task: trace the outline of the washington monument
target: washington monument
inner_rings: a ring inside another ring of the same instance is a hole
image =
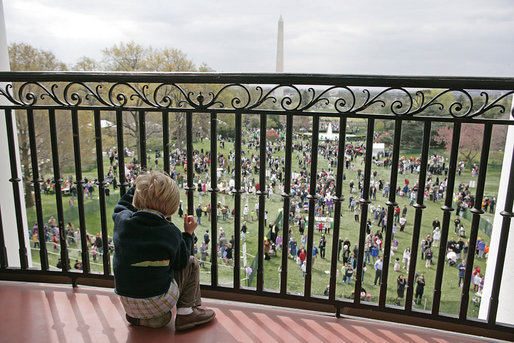
[[[283,42],[284,23],[283,22],[282,16],[280,16],[278,23],[278,28],[277,49],[276,73],[282,73],[283,71],[283,53],[284,49]]]

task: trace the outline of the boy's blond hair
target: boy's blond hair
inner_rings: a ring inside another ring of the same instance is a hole
[[[136,186],[133,199],[133,205],[138,209],[149,209],[158,211],[166,217],[170,216],[178,210],[180,199],[179,190],[174,180],[163,172],[151,171],[140,175],[136,178]]]

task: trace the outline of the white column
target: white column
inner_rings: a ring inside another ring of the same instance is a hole
[[[503,218],[499,213],[504,210],[508,187],[509,174],[514,171],[510,170],[512,155],[514,148],[514,127],[512,124],[508,129],[501,175],[493,225],[493,230],[491,236],[491,240],[483,289],[479,314],[479,318],[487,320],[490,299],[495,271],[500,235]],[[512,293],[514,282],[514,229],[514,220],[511,219],[509,236],[505,260],[499,297],[499,302],[497,316],[497,322],[514,324],[514,299]],[[514,97],[511,110],[514,111]],[[513,117],[509,115],[510,120],[513,121]]]
[[[0,203],[4,236],[6,245],[8,262],[9,267],[20,267],[19,250],[19,244],[12,183],[8,180],[11,178],[11,172],[6,127],[6,120],[4,111],[0,109],[0,160],[2,163],[2,168],[0,168]],[[10,71],[7,40],[3,7],[3,1],[0,0],[0,71]],[[21,198],[21,202],[23,225],[29,265],[30,268],[32,264],[30,250],[30,241],[28,235],[28,228],[26,218],[23,184],[19,181],[19,186]],[[17,131],[15,131],[14,137],[16,150],[16,155],[18,171],[18,177],[22,176],[19,156]],[[10,102],[3,97],[0,97],[0,104],[9,104]],[[0,84],[1,89],[5,89],[6,84]],[[12,117],[14,123],[16,123],[14,111]]]

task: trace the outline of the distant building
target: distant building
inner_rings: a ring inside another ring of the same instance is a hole
[[[276,69],[277,74],[278,73],[282,73],[284,70],[284,25],[283,20],[281,15],[278,22],[277,50]]]

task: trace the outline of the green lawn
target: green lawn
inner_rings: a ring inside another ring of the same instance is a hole
[[[459,308],[461,292],[457,285],[457,268],[445,266],[441,303],[441,312],[456,314]],[[312,294],[321,295],[328,284],[332,246],[332,236],[328,234],[326,259],[317,258],[313,266],[312,285]],[[353,245],[358,243],[359,225],[354,219],[353,213],[347,209],[348,204],[346,200],[342,205],[341,237],[348,237]],[[97,191],[93,200],[85,199],[85,213],[87,231],[92,234],[100,232],[100,219],[98,193]],[[264,263],[264,289],[279,290],[279,275],[278,268],[281,261],[281,252]],[[424,261],[418,258],[417,272],[425,274],[426,285],[423,303],[415,308],[430,310],[435,277],[435,265],[426,270]],[[432,231],[431,223],[437,216],[442,222],[443,214],[440,208],[444,203],[440,202],[436,203],[426,200],[427,207],[423,212],[420,240]],[[392,263],[397,256],[401,259],[404,248],[411,245],[415,208],[408,207],[406,232],[398,232],[396,236],[399,242],[398,251],[391,258]],[[303,293],[304,283],[301,271],[290,257],[288,268],[288,291],[294,293]],[[257,252],[257,244],[258,222],[254,220],[249,222],[247,237],[248,263],[250,264]],[[363,286],[372,296],[372,301],[378,302],[379,286],[373,286],[374,271],[371,264],[365,274]],[[284,203],[280,196],[276,194],[266,204],[269,220],[275,220]],[[226,265],[219,260],[218,283],[231,286],[233,278],[233,267]],[[485,190],[486,195],[496,194],[499,180],[500,170],[489,170]],[[42,195],[44,221],[51,215],[57,216],[55,197],[51,195]],[[76,228],[79,224],[76,200],[74,209],[69,207],[68,198],[64,197],[64,222],[72,221]],[[392,304],[396,297],[396,280],[398,273],[394,272],[391,263],[388,284],[387,303]],[[113,224],[110,218],[114,205],[119,197],[118,192],[112,192],[107,204],[107,222],[109,235],[111,235]],[[354,279],[351,285],[342,284],[342,274],[338,279],[336,293],[336,297],[349,297],[354,287]],[[234,220],[230,217],[227,222],[220,221],[217,226],[222,227],[229,237],[233,234]],[[348,200],[348,181],[357,179],[356,172],[349,169],[346,172],[346,181],[343,188],[343,193]],[[212,225],[204,216],[196,234],[201,240],[205,231]],[[50,265],[55,266],[58,256],[58,249],[54,249],[53,244],[48,243]],[[389,181],[390,169],[373,166],[378,172],[378,178]],[[419,176],[409,173],[398,176],[398,185],[403,185],[403,179],[408,178],[413,185]],[[224,201],[231,209],[233,206],[233,196],[219,194],[218,201]],[[461,176],[457,177],[456,184],[462,181],[466,183],[473,179],[467,169]],[[72,244],[70,254],[71,260],[80,259],[78,247]],[[35,222],[35,210],[30,208],[27,212],[29,227]],[[209,140],[195,144],[195,149],[210,150]],[[208,269],[201,272],[201,281],[210,284],[210,273]],[[233,147],[232,143],[226,143],[224,149],[218,148],[218,152],[226,156]],[[375,205],[385,206],[386,199],[378,193]],[[474,317],[478,316],[478,308],[471,304],[468,315]],[[92,262],[92,271],[102,272],[102,264]],[[480,266],[484,275],[486,266],[485,260],[478,260],[474,263]],[[318,169],[327,168],[327,162],[320,156]],[[258,199],[251,195],[248,200],[251,210]],[[84,176],[90,178],[96,178],[96,170],[88,171]],[[401,208],[410,201],[405,198],[397,198]],[[359,157],[356,161],[356,169],[365,169]],[[469,236],[470,221],[463,219],[463,223]],[[296,226],[292,233],[300,244],[300,237]],[[39,261],[38,251],[32,250],[33,261]],[[320,235],[315,229],[314,244],[318,245]],[[293,153],[293,171],[298,167],[298,161]],[[201,198],[204,204],[211,200],[208,193]],[[181,195],[184,204],[187,204],[185,192],[181,191]],[[434,262],[437,263],[438,251],[434,251]],[[450,237],[453,230],[453,216],[450,225]],[[490,238],[481,233],[480,235],[489,243]],[[483,216],[492,220],[492,214],[487,213]],[[246,151],[247,155],[259,152],[252,150]],[[246,277],[243,269],[240,273],[242,280]],[[195,191],[195,205],[199,200],[198,195]],[[276,156],[284,156],[283,148]],[[103,162],[107,168],[109,164],[107,159]],[[180,222],[175,214],[174,222]],[[242,197],[242,209],[244,206],[244,197]],[[255,287],[255,277],[251,287]],[[158,168],[162,168],[162,159]],[[341,262],[337,267],[340,271]],[[178,172],[184,172],[179,167]]]

